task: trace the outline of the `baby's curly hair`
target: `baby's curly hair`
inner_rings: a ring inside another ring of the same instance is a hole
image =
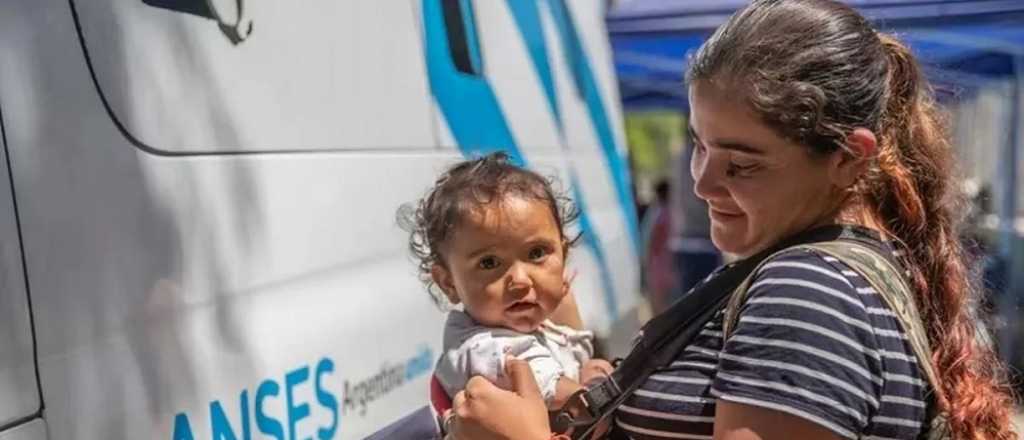
[[[579,211],[572,199],[563,194],[555,177],[546,178],[537,173],[510,163],[508,155],[502,151],[457,163],[443,173],[424,197],[414,204],[404,204],[398,211],[398,224],[410,234],[409,248],[417,264],[418,273],[435,303],[440,307],[447,303],[445,297],[435,291],[431,271],[435,264],[444,264],[441,249],[453,229],[465,215],[491,203],[513,196],[542,201],[549,207],[564,242],[566,251],[580,239],[579,233],[570,238],[567,229],[579,216]]]

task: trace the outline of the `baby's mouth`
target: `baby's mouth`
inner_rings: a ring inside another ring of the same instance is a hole
[[[506,308],[507,311],[514,313],[519,312],[523,312],[528,311],[538,306],[537,303],[530,301],[517,301]]]

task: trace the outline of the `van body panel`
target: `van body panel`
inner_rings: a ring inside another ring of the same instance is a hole
[[[513,129],[514,143],[529,151],[557,150],[561,148],[559,120],[551,107],[537,71],[531,62],[523,62],[531,59],[528,44],[535,41],[546,43],[539,28],[524,28],[522,22],[515,19],[514,11],[527,5],[534,6],[526,14],[539,19],[540,10],[538,2],[473,1],[483,67],[483,75],[493,90],[501,107],[505,122]],[[534,31],[529,40],[525,37],[529,31]]]
[[[8,425],[36,413],[41,408],[34,361],[32,329],[21,254],[21,242],[19,234],[7,159],[6,146],[0,136],[0,397],[0,426]]]
[[[476,74],[461,73],[450,57],[442,4],[428,0],[423,2],[428,73],[446,133],[452,134],[452,142],[468,156],[500,149],[510,152],[515,160],[536,168],[532,153],[544,151],[547,142],[556,142],[560,146],[553,151],[561,155],[562,189],[583,208],[578,226],[585,237],[578,252],[598,269],[584,274],[592,296],[582,298],[580,306],[587,324],[599,331],[607,331],[615,318],[636,305],[636,258],[635,219],[631,194],[617,184],[629,177],[623,146],[606,128],[621,125],[597,98],[599,83],[615,88],[611,68],[593,69],[588,53],[607,49],[607,42],[586,40],[577,30],[578,13],[560,0],[517,2],[462,1],[463,6],[471,5],[477,36],[468,36],[468,44],[478,43],[482,69]],[[591,10],[583,19],[600,15],[600,5],[590,3],[582,8]],[[616,352],[627,349],[623,346],[615,345]]]
[[[118,2],[75,2],[84,39],[80,42],[73,10],[67,0],[11,0],[0,15],[0,58],[20,61],[0,64],[0,106],[3,110],[33,302],[40,379],[49,439],[360,438],[426,402],[429,375],[439,354],[444,315],[421,284],[407,250],[408,235],[395,221],[400,205],[417,200],[447,166],[482,149],[483,145],[465,144],[424,70],[427,62],[422,2],[386,2],[380,13],[408,7],[417,41],[415,53],[379,55],[419,68],[422,91],[399,93],[417,111],[402,110],[385,126],[374,128],[376,110],[338,116],[338,125],[359,123],[382,136],[419,136],[407,143],[359,138],[361,147],[321,119],[315,132],[329,143],[285,142],[294,126],[237,103],[253,92],[225,81],[200,81],[202,93],[181,89],[182,99],[128,83],[162,79],[156,72],[207,59],[225,36],[212,20],[150,5],[157,0]],[[531,118],[499,118],[525,164],[558,179],[586,204],[590,242],[573,250],[569,264],[579,272],[574,288],[588,326],[606,336],[636,302],[636,263],[624,211],[597,135],[585,133],[592,124],[585,101],[557,89],[570,77],[552,50],[549,59],[558,98],[566,133],[573,131],[580,141],[542,146],[540,138],[559,139],[541,80],[489,83],[499,113],[528,112],[527,102],[540,106]],[[152,47],[151,53],[131,47],[117,48],[149,63],[108,62],[95,77],[123,87],[117,99],[95,87],[81,42],[93,53],[91,35],[106,35],[109,44]],[[260,38],[279,39],[271,30],[286,29],[306,35],[301,23],[269,24],[278,17],[292,21],[291,11],[253,17],[254,33],[231,48],[239,52],[256,51]],[[222,66],[169,79],[167,86],[226,74],[232,67]],[[312,81],[277,83],[272,75],[261,79],[273,93],[289,94],[276,88],[322,88]],[[514,38],[512,11],[506,6],[488,13]],[[248,66],[279,63],[274,54],[237,61]],[[530,101],[505,105],[517,87]],[[534,144],[524,133],[547,127]],[[191,52],[166,41],[191,42]],[[558,41],[558,32],[545,27],[545,37]],[[184,113],[215,112],[213,120]],[[485,36],[482,57],[494,52]],[[373,26],[406,27],[400,20]],[[382,72],[378,87],[394,81]],[[313,119],[335,110],[321,106]]]
[[[224,35],[214,19],[188,12],[179,4],[205,8],[205,0],[130,0],[72,0],[83,44],[98,87],[113,117],[139,146],[161,152],[174,153],[389,148],[434,148],[430,111],[421,47],[413,0],[378,2],[340,2],[329,0],[309,0],[298,2],[242,2],[254,29],[249,37],[235,45]],[[388,129],[401,120],[402,130]]]
[[[47,440],[47,436],[45,420],[40,419],[36,419],[13,428],[0,432],[0,440]]]

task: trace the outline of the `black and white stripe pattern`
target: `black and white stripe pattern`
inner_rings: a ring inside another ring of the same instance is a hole
[[[616,429],[632,439],[711,439],[717,399],[785,412],[826,427],[843,438],[916,439],[924,428],[926,384],[920,373],[911,347],[898,321],[878,293],[848,267],[835,259],[809,251],[789,251],[766,263],[756,275],[732,337],[723,343],[722,313],[708,323],[692,345],[669,367],[652,376],[616,413]]]

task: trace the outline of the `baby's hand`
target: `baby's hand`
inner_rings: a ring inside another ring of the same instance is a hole
[[[614,369],[610,363],[603,359],[590,359],[584,363],[580,370],[580,382],[583,386],[587,386],[600,380],[611,374]]]

